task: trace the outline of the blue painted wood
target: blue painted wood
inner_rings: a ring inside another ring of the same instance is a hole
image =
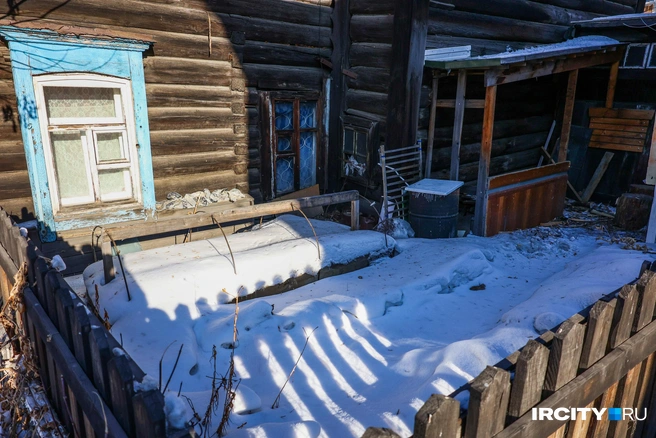
[[[65,73],[91,73],[113,76],[131,80],[132,86],[141,188],[144,211],[140,213],[121,211],[106,213],[103,222],[111,223],[142,218],[155,210],[155,198],[145,85],[142,57],[142,52],[149,47],[148,43],[136,40],[95,38],[61,35],[49,30],[20,29],[9,26],[0,26],[0,37],[8,41],[12,64],[12,70],[21,121],[22,136],[25,150],[36,216],[39,221],[42,241],[54,241],[58,231],[100,224],[85,219],[56,221],[50,196],[46,163],[37,110],[33,76],[42,74]]]

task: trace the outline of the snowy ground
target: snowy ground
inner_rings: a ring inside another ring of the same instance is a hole
[[[381,257],[370,267],[349,274],[326,279],[284,294],[240,303],[238,321],[239,337],[235,354],[235,366],[240,382],[229,436],[285,437],[298,436],[360,436],[369,425],[390,427],[405,437],[411,434],[414,415],[432,392],[447,394],[540,334],[637,276],[642,261],[654,257],[600,241],[594,231],[572,228],[540,228],[485,238],[387,240],[401,252],[395,258]],[[164,357],[163,380],[169,376],[180,344],[184,344],[182,356],[169,387],[168,406],[176,408],[168,418],[174,422],[192,418],[190,409],[176,397],[180,385],[201,415],[207,408],[212,367],[209,361],[213,345],[218,349],[217,371],[223,374],[228,369],[235,305],[226,304],[226,292],[238,290],[241,281],[247,290],[305,272],[315,272],[322,264],[385,251],[385,236],[372,232],[351,233],[332,224],[316,224],[324,260],[318,261],[313,238],[292,238],[309,235],[303,220],[289,219],[283,234],[272,225],[245,238],[230,236],[238,271],[236,278],[221,242],[214,238],[211,252],[203,242],[125,255],[133,301],[127,302],[121,276],[100,289],[101,315],[106,308],[116,337],[122,336],[125,349],[150,376],[157,380],[159,360],[168,345],[175,341]],[[85,271],[86,286],[93,297],[94,283],[102,284],[102,268],[95,264]],[[279,408],[272,409],[273,403],[313,330],[295,373],[283,391]],[[257,248],[245,251],[254,242]]]

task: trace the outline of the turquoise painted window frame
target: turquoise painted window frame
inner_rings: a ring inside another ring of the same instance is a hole
[[[150,47],[150,43],[122,38],[100,38],[59,34],[53,31],[17,28],[10,26],[0,26],[0,37],[8,43],[12,67],[12,71],[21,123],[21,129],[36,216],[39,222],[41,238],[45,241],[55,241],[57,231],[61,231],[145,218],[155,211],[155,197],[143,61],[143,52]],[[41,131],[41,122],[37,109],[34,79],[36,75],[82,73],[108,76],[129,80],[132,88],[134,122],[137,145],[137,154],[141,191],[141,209],[125,210],[108,209],[92,219],[83,216],[57,220],[53,210],[48,181],[48,173]]]

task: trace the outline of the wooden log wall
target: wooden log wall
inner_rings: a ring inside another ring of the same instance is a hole
[[[0,17],[28,22],[22,26],[33,28],[67,26],[82,26],[96,29],[98,33],[125,32],[156,42],[144,60],[156,196],[159,201],[169,192],[189,193],[198,190],[236,187],[251,194],[257,201],[261,199],[260,183],[261,141],[258,91],[271,89],[322,90],[324,78],[330,74],[319,63],[319,57],[329,59],[331,52],[331,0],[281,2],[277,0],[259,0],[257,7],[246,0],[62,0],[27,0],[18,7],[0,6]],[[4,116],[0,124],[0,148],[3,158],[0,168],[0,203],[20,218],[23,207],[30,214],[33,210],[28,178],[22,151],[21,130],[17,127],[16,106],[7,47],[0,48],[0,102]],[[9,153],[10,160],[3,159]]]
[[[634,13],[637,4],[636,0],[624,0],[596,2],[553,0],[521,0],[517,1],[495,0],[484,2],[473,0],[458,0],[453,10],[431,7],[428,27],[427,48],[439,48],[472,45],[472,56],[491,54],[543,44],[560,42],[569,38],[570,22],[605,15]],[[490,172],[494,175],[537,165],[540,156],[539,149],[544,143],[553,120],[559,120],[557,110],[562,104],[561,91],[565,84],[557,77],[545,77],[538,80],[500,86],[495,119],[493,155]],[[482,114],[481,109],[466,109],[462,140],[459,179],[470,182],[476,179]],[[439,178],[448,177],[448,171],[454,109],[438,109],[433,160],[433,170]],[[425,70],[419,138],[427,139],[428,118],[432,76],[430,70]],[[448,77],[439,81],[438,99],[455,99],[455,78]],[[467,98],[483,98],[483,85],[481,76],[468,77]]]

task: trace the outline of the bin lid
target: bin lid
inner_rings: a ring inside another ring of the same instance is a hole
[[[441,196],[446,196],[463,186],[464,182],[460,181],[436,179],[431,179],[425,178],[405,188],[407,192],[423,193]]]

